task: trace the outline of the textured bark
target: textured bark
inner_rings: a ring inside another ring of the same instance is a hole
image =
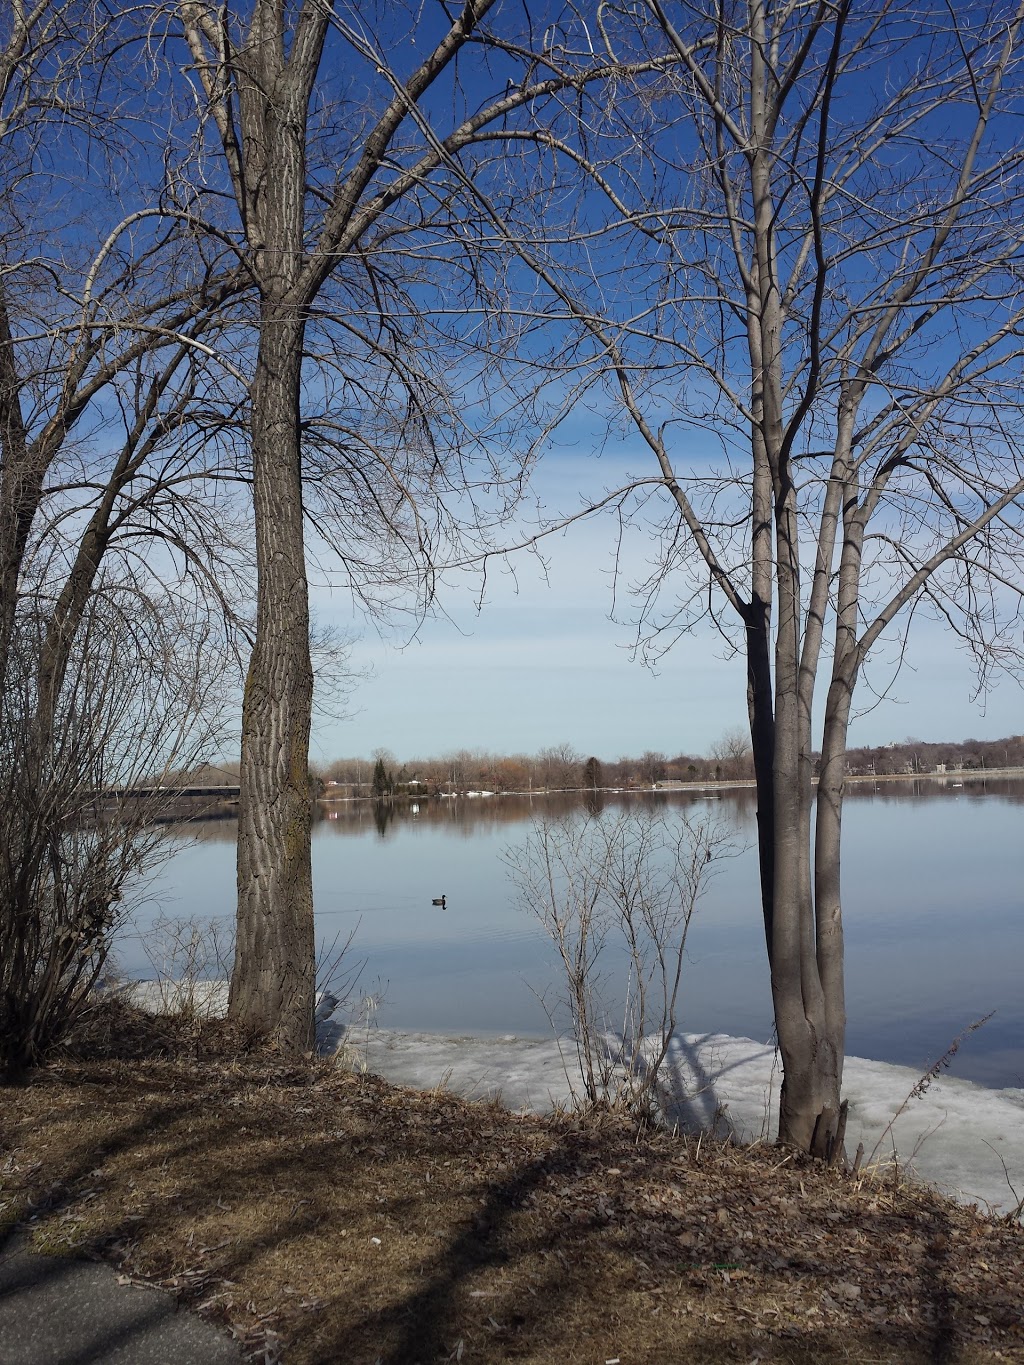
[[[253,402],[254,503],[260,588],[256,637],[244,694],[237,869],[237,949],[230,996],[231,1015],[270,1035],[286,1050],[307,1051],[313,1044],[315,950],[311,865],[311,799],[308,775],[308,750],[313,683],[310,656],[297,407],[301,374],[302,325],[265,304]]]
[[[20,571],[32,524],[40,502],[44,472],[41,462],[32,459],[28,451],[21,402],[21,382],[17,369],[4,288],[0,279],[0,686],[5,680],[16,609]]]
[[[310,106],[331,14],[330,0],[256,0],[247,32],[235,38],[223,13],[199,0],[179,0],[183,32],[216,129],[247,245],[247,264],[261,296],[258,354],[252,392],[253,499],[258,569],[257,633],[244,695],[237,876],[237,941],[229,1011],[291,1052],[312,1046],[315,963],[311,870],[311,801],[307,766],[312,697],[307,586],[304,555],[300,409],[305,318],[333,270],[401,196],[419,188],[428,174],[473,137],[479,124],[471,120],[383,186],[374,182],[396,133],[440,73],[446,69],[495,0],[470,0],[368,126],[361,147],[315,224],[307,223],[306,153]],[[525,89],[504,93],[484,122],[531,98]]]
[[[308,110],[327,25],[326,11],[306,4],[297,16],[287,59],[284,50],[289,18],[283,4],[257,4],[246,46],[236,53],[241,163],[231,164],[261,297],[257,360],[252,390],[253,503],[258,579],[256,637],[247,675],[243,705],[237,869],[237,941],[229,1004],[231,1015],[272,1038],[286,1052],[307,1052],[314,1042],[315,952],[311,860],[311,803],[308,762],[313,687],[304,540],[300,412],[306,305],[303,276]]]
[[[818,970],[810,848],[810,738],[799,696],[799,579],[793,556],[798,521],[785,504],[778,514],[779,622],[776,643],[776,722],[774,780],[774,927],[770,969],[778,1040],[785,1063],[780,1105],[779,1141],[825,1157],[839,1119],[839,1049],[827,1026],[825,992]]]

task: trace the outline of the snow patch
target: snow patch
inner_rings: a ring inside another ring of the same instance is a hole
[[[851,1155],[861,1141],[878,1163],[898,1160],[901,1167],[957,1199],[1004,1212],[1024,1197],[1024,1089],[991,1090],[947,1075],[937,1079],[892,1122],[920,1075],[912,1069],[850,1056],[844,1066],[844,1095],[849,1103],[846,1145]],[[322,1031],[324,1050],[344,1048],[350,1062],[394,1083],[426,1091],[441,1085],[469,1099],[499,1099],[511,1110],[539,1112],[573,1104],[580,1083],[570,1084],[566,1073],[577,1074],[573,1040],[462,1037],[377,1030],[350,1032],[333,1025]],[[712,1131],[745,1142],[771,1139],[777,1124],[781,1068],[772,1046],[723,1034],[682,1034],[673,1039],[663,1070],[665,1118],[686,1131]]]
[[[893,1121],[920,1076],[914,1069],[848,1056],[844,1071],[844,1095],[849,1104],[846,1145],[851,1154],[861,1142],[878,1163],[897,1159],[901,1167],[961,1201],[1005,1212],[1024,1198],[1024,1088],[993,1090],[947,1075],[940,1076]],[[340,1053],[347,1063],[398,1084],[426,1091],[441,1086],[469,1099],[498,1099],[512,1111],[543,1113],[560,1106],[571,1108],[581,1089],[573,1039],[459,1036],[347,1027],[333,1017],[338,1002],[327,993],[317,1003],[318,1044],[324,1054]],[[662,1072],[665,1117],[685,1131],[713,1131],[741,1142],[771,1139],[777,1123],[781,1067],[773,1046],[723,1034],[679,1034],[672,1041]],[[227,1005],[227,982],[136,982],[121,990],[139,1008],[167,1011],[189,1003],[198,1014],[223,1015]]]

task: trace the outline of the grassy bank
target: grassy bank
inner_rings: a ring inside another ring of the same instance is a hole
[[[225,1024],[187,1028],[127,1012],[95,1032],[86,1045],[23,1088],[0,1091],[0,1221],[28,1220],[37,1244],[59,1255],[71,1250],[101,1255],[132,1275],[164,1284],[202,1312],[232,1327],[257,1359],[402,1365],[440,1361],[632,1362],[1024,1361],[1021,1281],[1024,1234],[1018,1225],[986,1219],[885,1173],[847,1177],[766,1148],[746,1149],[634,1130],[621,1119],[523,1118],[445,1094],[404,1091],[326,1063],[287,1067],[271,1056],[245,1052]]]

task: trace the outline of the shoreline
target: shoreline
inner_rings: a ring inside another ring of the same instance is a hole
[[[851,1153],[863,1142],[866,1158],[882,1165],[891,1163],[965,1204],[976,1203],[994,1212],[1008,1212],[1024,1193],[1024,1088],[994,1089],[942,1073],[928,1083],[917,1098],[908,1098],[923,1085],[920,1071],[897,1064],[850,1056],[844,1066],[844,1097],[849,1101],[847,1148]],[[574,1089],[569,1079],[575,1057],[574,1040],[504,1034],[489,1036],[352,1027],[334,1019],[335,1000],[325,996],[317,1010],[317,1051],[323,1056],[338,1056],[353,1069],[377,1075],[391,1084],[421,1091],[448,1090],[467,1099],[494,1100],[515,1112],[546,1112],[574,1105]],[[667,1124],[691,1132],[705,1131],[743,1143],[771,1141],[776,1128],[781,1073],[773,1046],[726,1034],[684,1034],[674,1037],[663,1070],[663,1112]],[[134,982],[125,995],[130,1004],[152,1012],[169,1012],[174,1006],[172,983]],[[226,1010],[226,982],[201,983],[197,1008],[212,1015]]]
[[[1024,1088],[992,1089],[944,1074],[930,1082],[918,1099],[907,1099],[923,1078],[914,1068],[848,1056],[844,1068],[844,1096],[849,1102],[847,1149],[851,1154],[862,1141],[866,1159],[881,1165],[893,1164],[962,1203],[1006,1213],[1024,1192]],[[470,1099],[497,1099],[514,1111],[545,1112],[574,1102],[565,1072],[576,1054],[572,1040],[529,1040],[510,1035],[493,1039],[379,1030],[351,1032],[334,1026],[320,1047],[329,1053],[347,1049],[356,1067],[419,1091],[443,1088]],[[722,1034],[679,1034],[673,1040],[664,1069],[666,1122],[688,1132],[705,1131],[743,1143],[772,1141],[776,1130],[781,1073],[773,1046]]]
[[[587,787],[494,791],[473,790],[438,793],[400,793],[382,797],[367,795],[342,795],[321,794],[314,799],[317,805],[346,804],[360,802],[380,802],[385,804],[460,799],[477,800],[491,798],[517,797],[580,796],[599,795],[603,797],[686,793],[699,795],[709,792],[756,789],[754,778],[743,779],[661,783],[651,787]],[[1024,768],[974,769],[935,773],[849,774],[844,785],[854,785],[888,783],[926,782],[954,788],[991,780],[1024,781]],[[811,784],[817,786],[818,776],[814,775]]]

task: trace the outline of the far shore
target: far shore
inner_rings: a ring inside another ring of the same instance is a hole
[[[710,779],[702,781],[665,781],[649,787],[583,787],[519,789],[500,791],[469,789],[442,793],[416,792],[401,792],[378,798],[370,794],[344,795],[323,792],[316,798],[319,804],[333,804],[379,800],[396,802],[401,801],[468,799],[513,796],[540,797],[554,795],[584,795],[597,794],[607,796],[681,792],[696,794],[712,791],[754,789],[756,785],[754,778],[742,779]],[[995,779],[1024,780],[1024,767],[952,770],[942,773],[934,772],[871,774],[847,774],[846,784],[927,782],[954,787],[976,782]],[[816,774],[811,781],[817,784]]]

